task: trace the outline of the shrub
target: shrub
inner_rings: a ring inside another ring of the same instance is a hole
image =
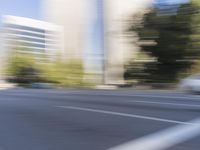
[[[9,59],[8,61],[8,65],[6,71],[7,75],[9,76],[8,79],[11,82],[22,84],[29,84],[34,82],[38,82],[40,79],[39,74],[40,74],[38,69],[36,67],[34,57],[30,55],[26,54],[17,53],[13,53]]]

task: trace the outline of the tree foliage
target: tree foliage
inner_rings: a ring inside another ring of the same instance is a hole
[[[9,57],[6,72],[9,78],[8,79],[9,81],[23,85],[29,85],[33,83],[39,82],[46,83],[51,83],[57,86],[65,87],[69,86],[70,87],[75,87],[82,86],[86,83],[83,82],[84,73],[84,69],[81,61],[79,60],[70,60],[66,61],[58,59],[57,59],[53,61],[38,61],[36,57],[36,56],[25,53],[21,53],[17,51],[13,50]]]
[[[70,86],[68,87],[75,87],[82,86],[86,83],[83,82],[84,72],[83,66],[81,61],[79,60],[72,60],[64,62],[59,60],[58,60],[53,63],[40,64],[40,70],[42,77],[42,78],[46,79],[46,81],[53,83],[56,85],[64,87]]]
[[[155,61],[144,62],[143,65],[142,70],[138,70],[146,76],[140,76],[141,78],[145,78],[145,82],[173,82],[177,80],[181,72],[183,72],[192,67],[196,60],[198,60],[200,56],[200,28],[199,30],[200,21],[199,17],[200,17],[199,7],[192,2],[179,5],[166,5],[155,7],[149,12],[144,15],[142,23],[132,24],[129,30],[130,33],[136,32],[139,37],[139,45],[141,48],[141,50],[153,58],[155,58]],[[126,74],[132,72],[133,76],[135,70],[128,69]],[[131,78],[131,76],[128,77]]]
[[[8,65],[6,71],[7,75],[9,76],[8,80],[15,83],[24,84],[29,84],[35,82],[39,82],[41,79],[39,75],[40,75],[39,71],[36,67],[36,64],[33,56],[29,54],[25,54],[14,52],[13,51],[8,61]]]

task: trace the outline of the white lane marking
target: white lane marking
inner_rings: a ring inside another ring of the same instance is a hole
[[[189,122],[189,123],[194,125],[178,125],[174,127],[155,133],[149,135],[138,139],[131,142],[128,142],[119,146],[109,149],[110,150],[163,150],[174,146],[178,144],[182,143],[200,135],[200,119],[199,119]]]
[[[143,100],[139,101],[132,100],[128,101],[126,99],[127,102],[136,103],[143,103],[152,104],[167,105],[176,106],[180,106],[191,107],[200,108],[200,105],[196,104],[198,105],[188,104],[183,104],[177,103],[179,104],[173,103],[163,102],[149,101],[141,101]]]
[[[173,120],[164,119],[160,118],[145,116],[130,114],[116,112],[103,110],[86,108],[69,106],[56,106],[56,107],[68,109],[83,111],[100,113],[105,114],[120,116],[127,117],[143,119],[172,123],[181,124],[176,126],[157,133],[152,134],[138,139],[131,142],[128,142],[119,146],[109,149],[110,150],[163,150],[171,147],[177,144],[181,143],[197,136],[200,135],[200,119],[197,119],[193,121],[189,122],[185,122]]]
[[[72,93],[68,93],[72,95],[77,95],[92,96],[116,96],[123,97],[121,96],[125,97],[123,96],[128,97],[138,97],[153,98],[165,98],[180,99],[184,99],[189,100],[187,99],[196,100],[200,101],[200,96],[196,95],[195,96],[193,95],[176,96],[171,96],[159,95],[155,95],[143,94],[145,95],[139,94],[133,94],[135,93],[131,94],[121,93],[121,94],[101,93],[81,93],[76,92]]]
[[[98,109],[85,108],[81,107],[65,106],[55,106],[57,107],[66,109],[77,110],[81,111],[94,112],[99,113],[112,115],[119,116],[134,118],[143,119],[156,121],[165,122],[178,124],[193,125],[193,124],[186,122],[174,120],[160,118],[147,116],[139,115],[124,113],[117,112],[111,111],[102,110]]]
[[[134,98],[134,96],[137,97],[145,97],[150,98],[148,97],[153,98],[163,98],[167,99],[165,98],[178,99],[184,99],[188,100],[188,99],[192,100],[196,100],[200,101],[200,96],[192,96],[194,95],[190,96],[189,95],[183,96],[165,96],[151,95],[140,95],[136,94],[138,95],[133,95]]]
[[[200,96],[196,95],[195,96],[193,95],[174,96],[173,95],[169,96],[160,95],[144,94],[126,94],[124,93],[120,94],[106,93],[108,94],[104,93],[89,93],[91,92],[87,93],[83,93],[74,91],[63,91],[59,92],[55,91],[56,92],[52,91],[49,91],[45,93],[57,94],[62,97],[71,96],[83,95],[84,96],[108,96],[125,97],[136,97],[153,98],[160,98],[169,99],[186,100],[190,100],[199,101],[200,103]],[[13,93],[9,93],[9,95],[14,96],[33,96],[37,93],[32,93],[24,94],[20,93],[22,91],[19,91],[19,93]],[[58,94],[68,94],[66,95],[62,95],[62,96]],[[43,93],[42,91],[39,93]]]
[[[200,101],[200,96],[196,95],[197,96],[192,95],[178,96],[170,96],[158,95],[154,95],[142,94],[144,95],[138,94],[131,94],[133,95],[127,94],[111,94],[99,93],[101,94],[95,93],[78,93],[74,92],[76,93],[69,93],[72,95],[77,95],[92,96],[110,96],[125,97],[137,97],[152,98],[157,98],[172,99],[187,100],[196,100]]]

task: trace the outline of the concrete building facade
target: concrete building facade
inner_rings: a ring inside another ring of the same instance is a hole
[[[86,31],[88,20],[87,22],[88,12],[88,1],[90,0],[44,0],[43,3],[43,9],[44,17],[48,22],[52,22],[56,24],[60,25],[64,27],[64,32],[65,38],[64,42],[65,52],[65,56],[66,58],[75,59],[79,59],[83,57],[83,48],[85,47],[86,41],[86,37],[87,31]]]
[[[79,58],[84,59],[90,54],[89,60],[86,65],[93,69],[94,71],[100,73],[102,80],[103,84],[124,84],[124,80],[123,76],[124,72],[124,65],[138,48],[134,45],[130,45],[130,41],[124,35],[124,31],[127,27],[125,22],[136,13],[140,12],[144,12],[151,4],[153,0],[88,0],[44,0],[44,14],[48,21],[64,26],[65,40],[64,44],[66,56],[72,58]],[[93,36],[87,36],[90,31],[89,26],[93,30],[99,30],[103,34],[103,39],[100,37],[101,33],[96,32],[92,32]],[[89,54],[86,52],[88,48],[88,43],[97,43],[95,49],[95,45],[89,47]],[[100,50],[101,52],[97,54],[97,58],[95,53]],[[95,39],[101,41],[99,42],[93,41]],[[92,28],[91,25],[95,26],[97,27]],[[98,24],[103,24],[102,26]]]
[[[45,57],[53,58],[56,55],[60,54],[62,55],[64,49],[63,44],[64,34],[63,36],[63,31],[62,27],[51,23],[46,22],[33,19],[15,16],[3,16],[3,28],[4,50],[7,54],[11,49],[15,49],[19,52],[24,53],[30,53],[34,55],[37,58],[41,59]]]

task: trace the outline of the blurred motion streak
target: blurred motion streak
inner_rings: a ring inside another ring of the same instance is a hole
[[[65,48],[67,57],[73,57],[83,59],[84,64],[86,72],[91,72],[96,75],[93,80],[99,84],[124,84],[124,64],[128,59],[134,50],[130,50],[132,46],[128,43],[129,39],[124,36],[124,31],[126,30],[125,21],[136,12],[145,10],[151,3],[151,0],[143,0],[139,1],[135,0],[126,0],[126,3],[122,0],[83,0],[56,0],[58,1],[50,0],[44,0],[44,13],[48,21],[64,26],[65,38]],[[70,8],[66,9],[66,5],[70,5]]]
[[[49,83],[67,86],[75,86],[106,84],[110,85],[141,84],[177,83],[183,77],[199,72],[200,42],[199,37],[199,26],[200,22],[199,15],[200,6],[198,0],[192,1],[186,0],[179,2],[171,1],[133,0],[57,0],[43,0],[41,4],[41,8],[44,21],[29,18],[7,15],[2,16],[2,32],[1,39],[3,47],[1,54],[1,70],[9,81],[13,81],[19,75],[30,75],[30,77],[24,77],[27,83]],[[71,79],[72,83],[68,83]],[[20,79],[20,82],[25,81]]]
[[[159,1],[155,3],[150,10],[143,14],[145,15],[137,14],[131,18],[127,32],[130,37],[138,37],[138,40],[134,41],[141,49],[128,64],[126,68],[125,77],[127,80],[134,79],[141,83],[175,83],[181,78],[189,74],[196,73],[200,71],[198,66],[200,55],[199,23],[200,23],[199,17],[200,15],[198,1],[189,1],[181,3],[177,3],[170,1]],[[197,69],[193,70],[194,66]]]

